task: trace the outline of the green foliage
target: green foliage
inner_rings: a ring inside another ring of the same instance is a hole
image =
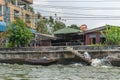
[[[91,46],[108,46],[106,44],[102,43],[98,43],[94,44],[89,45]]]
[[[37,18],[40,19],[41,17],[41,15],[38,11],[37,13]]]
[[[25,26],[27,26],[26,23],[25,23],[21,20],[16,20],[16,22],[11,25],[9,25],[7,30],[9,41],[9,42],[8,46],[13,47],[22,47],[20,46],[24,47],[30,42],[33,36],[33,35],[28,27]]]
[[[10,3],[15,4],[15,0],[8,0],[8,2],[12,2]]]
[[[68,27],[76,29],[80,30],[80,29],[76,24],[72,24],[72,25]]]
[[[106,43],[112,45],[120,45],[120,27],[116,26],[112,26],[106,25]]]
[[[34,13],[34,11],[33,7],[29,6],[28,5],[28,9],[30,9],[30,11]]]
[[[53,27],[53,31],[57,31],[58,30],[66,27],[66,26],[63,22],[59,21],[55,21],[55,23]]]
[[[47,19],[44,19],[40,20],[37,24],[37,30],[36,28],[37,32],[45,34],[46,34],[50,33],[48,32],[47,23]]]
[[[59,18],[54,19],[51,15],[49,18],[44,18],[40,19],[40,20],[37,24],[37,32],[48,34],[52,34],[53,32],[63,28],[67,26],[63,23],[63,22],[59,20],[61,18],[57,19]]]

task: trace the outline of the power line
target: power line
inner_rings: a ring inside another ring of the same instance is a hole
[[[87,14],[83,14],[73,13],[69,12],[71,13],[67,13],[63,12],[65,13],[56,11],[51,11],[39,9],[34,9],[38,11],[38,10],[44,12],[45,12],[49,13],[48,12],[57,14],[56,13],[71,15],[74,15],[79,16],[77,15],[84,16],[102,16],[115,17],[119,17],[119,16],[107,15],[97,15]]]
[[[89,15],[89,16],[82,16],[80,15],[80,16],[57,16],[57,17],[66,17],[66,18],[120,18],[120,16],[103,16],[101,15],[101,16],[96,16],[94,15],[94,16],[91,16]],[[25,19],[27,18],[26,15],[15,15],[15,14],[8,14],[8,15],[14,15],[13,17],[18,17],[18,16],[21,16],[21,17],[26,17]],[[47,15],[42,17],[50,17],[50,15]],[[37,18],[38,17],[32,16],[33,17]],[[52,17],[56,17],[56,16],[52,16]],[[1,15],[1,16],[4,16],[4,15]],[[30,18],[29,16],[28,18]],[[80,17],[81,16],[81,17]]]
[[[50,0],[52,1],[48,0],[50,1],[39,1],[42,2],[120,2],[120,1],[116,0],[112,1],[114,0],[109,0],[103,1],[105,0],[100,0],[94,1],[96,0],[89,1],[85,1],[73,0],[75,1],[69,0],[64,0],[66,1],[58,0],[60,1]]]
[[[120,20],[120,19],[95,19],[91,18],[93,19],[89,18],[85,19],[81,18],[78,19],[74,18],[70,18],[65,20]],[[64,19],[65,19],[65,18],[64,17]]]
[[[77,7],[73,6],[75,7],[71,6],[60,6],[48,5],[40,5],[41,6],[43,6],[45,8],[56,8],[69,9],[74,9],[87,10],[120,10],[120,7]],[[40,6],[38,5],[36,5],[34,6]]]
[[[63,19],[60,20],[120,20],[120,16],[118,17],[83,17],[69,16],[59,16]],[[30,18],[32,17],[27,18],[23,17],[25,18],[22,17],[22,19],[39,19],[35,17],[34,17]],[[51,16],[44,16],[42,16],[47,18]],[[25,15],[20,15],[17,17],[23,16]],[[15,15],[13,14],[7,14],[10,15]],[[55,18],[55,16],[53,16],[51,17]],[[13,16],[12,18],[14,18]]]

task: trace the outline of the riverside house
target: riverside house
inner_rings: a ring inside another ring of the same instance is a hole
[[[52,40],[52,46],[62,46],[75,45],[80,45],[85,42],[84,41],[83,35],[78,34],[80,33],[80,30],[71,28],[64,28],[62,29],[61,29],[57,31],[54,32],[54,36],[58,38],[54,40]]]
[[[107,26],[101,26],[103,27],[99,27],[87,30],[81,33],[82,34],[86,35],[85,36],[85,45],[90,45],[95,44],[104,43],[105,41],[105,37],[107,37],[103,35],[102,36],[101,31],[105,33],[106,27]]]
[[[106,31],[106,26],[107,25],[103,26],[91,29],[88,29],[84,31],[82,31],[70,28],[64,28],[59,30],[55,32],[54,31],[54,35],[58,38],[54,40],[52,40],[52,45],[55,46],[61,46],[65,45],[63,46],[67,45],[65,46],[70,45],[91,45],[95,44],[104,43],[106,39],[106,36],[102,34],[101,33],[101,32],[105,33]],[[111,26],[109,25],[108,25],[109,27]]]

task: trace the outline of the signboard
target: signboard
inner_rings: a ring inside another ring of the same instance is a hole
[[[83,31],[85,31],[87,29],[87,25],[85,24],[84,24],[80,26],[80,30]]]

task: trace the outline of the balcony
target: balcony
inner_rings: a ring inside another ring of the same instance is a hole
[[[20,19],[20,17],[16,15],[14,17],[15,20]]]
[[[33,4],[33,0],[21,0],[23,3],[24,4],[25,3],[29,4]],[[19,0],[19,1],[20,1],[20,0]]]
[[[31,20],[28,18],[26,18],[26,23],[31,23]]]
[[[14,19],[19,19],[20,18],[19,15],[20,15],[19,11],[14,10]]]
[[[10,15],[11,19],[10,17],[11,21],[12,22],[16,21],[16,19],[20,18],[21,19],[25,22],[28,23],[26,24],[32,28],[33,27],[34,27],[33,19],[34,15],[33,17],[34,13],[29,10],[26,10],[22,7],[14,5],[10,3],[8,3],[8,7],[9,6],[11,11],[10,14],[14,14],[15,15]],[[24,5],[23,4],[23,6],[24,6]]]

